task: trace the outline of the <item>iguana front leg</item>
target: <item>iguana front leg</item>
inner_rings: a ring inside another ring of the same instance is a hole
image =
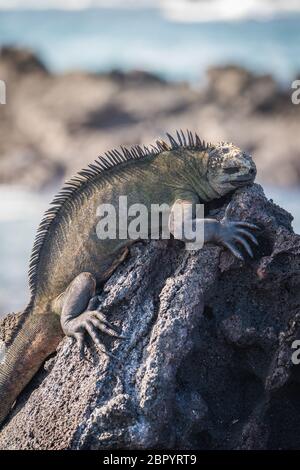
[[[182,235],[181,240],[187,243],[193,243],[196,231],[203,234],[203,242],[206,243],[212,242],[223,246],[230,250],[233,255],[242,260],[245,258],[235,244],[241,245],[252,258],[253,254],[249,241],[253,242],[256,245],[258,245],[256,238],[251,232],[251,230],[260,230],[255,224],[241,221],[230,221],[228,217],[229,205],[226,210],[224,218],[220,221],[213,219],[192,218],[192,212],[191,207],[194,201],[177,199],[172,207],[170,216],[169,227],[172,234],[177,238],[176,234],[181,233]],[[178,228],[178,223],[183,225]],[[181,213],[180,217],[177,216]]]
[[[99,337],[99,331],[117,338],[123,338],[114,329],[102,313],[95,308],[96,279],[89,273],[82,273],[74,279],[65,292],[62,297],[61,304],[61,325],[64,333],[68,336],[75,338],[79,345],[81,357],[84,353],[84,348],[86,333],[90,336],[100,351],[104,352],[105,354],[109,355]]]

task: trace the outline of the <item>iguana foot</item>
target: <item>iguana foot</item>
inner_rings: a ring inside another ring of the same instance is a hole
[[[246,251],[251,258],[253,258],[253,252],[249,243],[249,240],[257,246],[258,242],[255,236],[251,232],[251,230],[260,230],[259,227],[254,224],[248,222],[240,221],[230,221],[228,218],[228,207],[223,218],[220,222],[218,229],[217,242],[229,249],[231,253],[239,259],[244,261],[244,257],[240,251],[236,246],[237,243],[242,246]]]
[[[126,339],[116,332],[111,324],[107,321],[102,313],[97,310],[93,310],[91,311],[87,310],[75,318],[64,322],[63,326],[63,330],[66,335],[73,337],[77,341],[79,348],[81,357],[84,357],[84,350],[86,334],[90,336],[99,350],[109,356],[114,356],[108,352],[105,347],[99,336],[99,331],[113,337],[120,339]]]
[[[96,309],[97,299],[95,292],[96,282],[93,276],[89,273],[80,273],[73,281],[65,292],[64,297],[61,315],[61,327],[66,335],[74,338],[78,343],[81,357],[84,356],[84,350],[86,334],[90,336],[99,350],[109,356],[112,356],[106,349],[99,336],[99,331],[119,339],[126,339],[117,333],[114,328],[106,319],[102,312]]]

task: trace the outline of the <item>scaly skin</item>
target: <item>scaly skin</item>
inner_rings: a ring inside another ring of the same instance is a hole
[[[128,195],[128,206],[135,203],[143,203],[149,210],[151,204],[167,204],[174,209],[180,207],[184,210],[187,204],[205,203],[218,198],[242,186],[253,183],[256,173],[255,166],[250,156],[231,144],[206,145],[190,133],[186,137],[183,133],[178,135],[178,142],[169,136],[171,145],[159,141],[155,150],[137,148],[130,153],[125,150],[123,155],[115,151],[108,155],[109,167],[103,170],[103,160],[81,173],[79,179],[75,177],[56,198],[54,206],[46,216],[39,229],[31,261],[30,279],[32,298],[26,310],[26,319],[0,365],[0,423],[4,420],[17,397],[24,387],[31,379],[48,355],[54,352],[64,333],[77,339],[82,352],[86,335],[90,335],[99,349],[106,352],[99,336],[99,331],[119,337],[100,311],[95,308],[95,296],[102,285],[126,256],[133,240],[99,240],[96,235],[97,208],[102,202],[118,206],[120,195]],[[200,225],[204,227],[205,242],[221,243],[236,256],[243,258],[237,244],[253,255],[248,241],[257,242],[250,230],[257,227],[245,222],[230,222],[226,216],[221,222],[211,219],[193,219],[193,226]],[[171,212],[170,220],[171,232],[175,229]]]

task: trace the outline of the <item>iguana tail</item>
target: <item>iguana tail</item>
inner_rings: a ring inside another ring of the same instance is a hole
[[[0,425],[8,414],[17,397],[35,374],[48,356],[55,351],[62,337],[62,333],[59,316],[55,314],[46,314],[30,312],[13,341],[11,345],[1,354],[0,363]]]

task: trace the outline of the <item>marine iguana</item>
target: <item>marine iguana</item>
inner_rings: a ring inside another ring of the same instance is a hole
[[[142,203],[148,207],[153,203],[166,203],[172,206],[172,212],[188,203],[204,203],[221,197],[243,186],[253,183],[256,175],[256,168],[251,156],[232,144],[220,143],[216,145],[206,144],[195,134],[180,131],[175,139],[167,133],[169,143],[158,141],[151,148],[138,146],[129,149],[113,150],[108,152],[68,181],[52,202],[38,229],[30,261],[29,278],[31,299],[23,315],[24,320],[0,364],[0,424],[5,419],[17,397],[38,370],[46,358],[54,352],[64,334],[74,337],[82,350],[86,336],[89,335],[100,350],[105,352],[98,333],[103,332],[115,337],[120,337],[102,312],[94,307],[96,294],[115,269],[125,258],[133,241],[129,239],[121,240],[98,240],[95,221],[97,208],[101,203],[115,203],[119,195],[127,195],[129,204]],[[252,257],[252,252],[249,242],[258,243],[251,231],[257,229],[255,225],[245,221],[231,222],[225,214],[224,220],[192,219],[193,226],[204,226],[204,241],[223,245],[237,257],[243,259],[242,253],[236,245],[240,244]],[[171,232],[176,229],[173,220]]]

